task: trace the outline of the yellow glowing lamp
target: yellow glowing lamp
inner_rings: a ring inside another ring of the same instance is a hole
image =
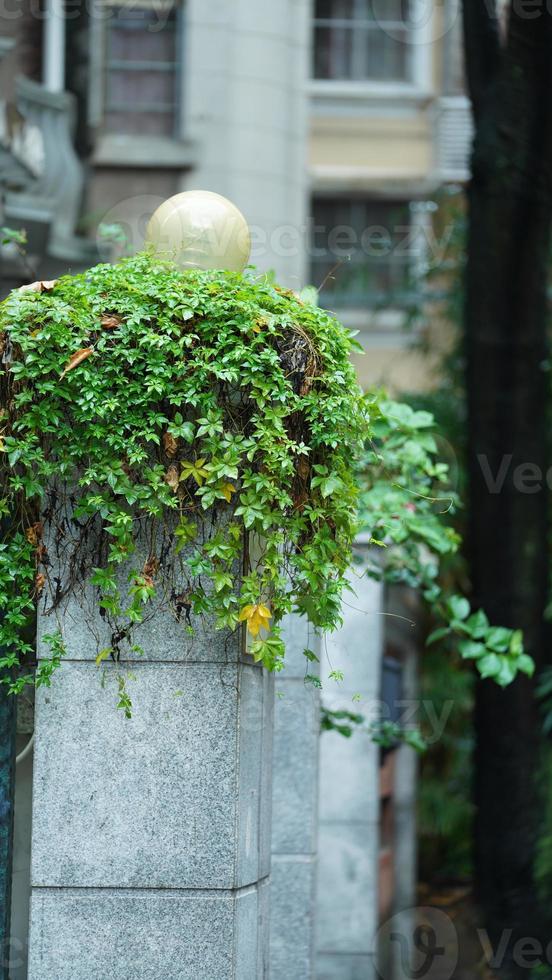
[[[181,268],[220,269],[241,272],[248,263],[251,250],[250,232],[244,216],[234,204],[219,194],[207,191],[194,190],[177,194],[166,201],[155,211],[149,222],[146,233],[146,245],[159,257],[172,261]]]

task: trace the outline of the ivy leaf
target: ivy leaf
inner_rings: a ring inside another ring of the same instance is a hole
[[[251,604],[245,606],[241,611],[238,617],[239,622],[246,622],[247,631],[254,637],[257,637],[261,629],[268,630],[272,615],[268,607],[263,604]]]
[[[175,548],[175,552],[178,556],[185,546],[193,541],[197,534],[197,527],[195,523],[182,516],[180,521],[174,532],[177,540]]]
[[[471,640],[462,640],[459,645],[459,650],[463,659],[476,659],[485,654],[486,649],[485,644]]]
[[[509,645],[509,653],[518,657],[523,654],[523,630],[516,630],[512,633]]]
[[[251,654],[256,662],[261,662],[265,668],[271,671],[276,671],[281,669],[283,665],[284,644],[281,638],[277,637],[267,637],[269,638],[255,640],[251,649]]]
[[[453,618],[460,621],[466,620],[470,612],[470,603],[465,597],[454,595],[449,598],[447,604]]]
[[[304,678],[304,682],[313,686],[317,689],[322,689],[322,684],[320,680],[316,675],[306,674]]]
[[[489,628],[489,621],[487,616],[483,610],[478,610],[469,617],[466,622],[466,627],[469,631],[470,635],[475,639],[480,639],[485,636]]]
[[[325,499],[335,493],[341,491],[344,487],[343,481],[339,477],[333,474],[321,482],[320,487],[320,491],[323,498]]]
[[[86,348],[82,348],[73,354],[67,363],[60,377],[60,381],[71,371],[81,364],[85,360],[91,356],[94,352],[94,348],[90,347]]]
[[[236,488],[231,482],[225,482],[220,488],[221,492],[228,503],[231,503],[232,495],[236,493]]]
[[[206,461],[203,457],[194,462],[184,461],[181,466],[180,480],[184,481],[192,477],[200,487],[209,476],[209,470],[205,467]]]
[[[489,653],[477,661],[478,662],[477,667],[482,678],[486,678],[497,677],[502,667],[501,658],[496,653]]]
[[[505,687],[509,685],[515,677],[517,672],[517,665],[515,660],[506,656],[499,656],[500,668],[497,675],[495,675],[495,679],[500,686]]]
[[[517,658],[516,662],[517,670],[525,674],[530,677],[534,675],[535,669],[535,664],[532,658],[527,654],[523,653]]]
[[[102,662],[111,656],[112,652],[112,648],[105,648],[100,651],[95,659],[96,666],[100,666]]]
[[[319,663],[319,658],[313,651],[309,649],[304,649],[303,654],[309,662],[314,662]]]
[[[505,627],[491,627],[488,631],[486,637],[486,645],[496,652],[502,653],[506,653],[509,649],[512,638],[512,631]]]
[[[436,642],[437,642],[450,634],[450,630],[449,627],[441,627],[434,630],[427,638],[426,645],[431,645]]]

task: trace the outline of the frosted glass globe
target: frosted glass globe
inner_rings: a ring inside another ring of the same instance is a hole
[[[249,228],[243,215],[233,203],[217,193],[199,190],[180,193],[168,199],[152,215],[146,231],[146,243],[157,256],[173,261],[179,268],[220,269],[242,272],[249,260],[251,248]]]

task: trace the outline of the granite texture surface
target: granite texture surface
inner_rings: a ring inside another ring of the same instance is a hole
[[[194,892],[93,889],[40,889],[33,894],[31,912],[33,939],[31,943],[28,980],[259,980],[258,965],[260,956],[257,923],[259,916],[259,893],[255,886],[236,893],[205,891]]]

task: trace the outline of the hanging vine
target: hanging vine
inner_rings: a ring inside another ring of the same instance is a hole
[[[171,613],[191,635],[204,619],[230,635],[245,624],[253,657],[271,670],[281,669],[285,655],[280,623],[291,610],[306,614],[316,630],[334,629],[340,622],[340,603],[356,525],[355,462],[371,429],[366,405],[348,358],[354,342],[331,315],[272,284],[268,278],[214,271],[180,271],[143,254],[115,265],[100,265],[86,273],[15,290],[0,307],[2,387],[0,511],[5,521],[0,552],[0,671],[13,692],[34,678],[34,645],[29,632],[38,602],[42,617],[59,621],[38,643],[50,645],[50,656],[41,656],[36,673],[37,684],[48,683],[67,646],[60,609],[76,597],[109,625],[110,642],[97,650],[98,661],[140,656],[139,626],[162,611]],[[130,711],[122,689],[121,706]]]

